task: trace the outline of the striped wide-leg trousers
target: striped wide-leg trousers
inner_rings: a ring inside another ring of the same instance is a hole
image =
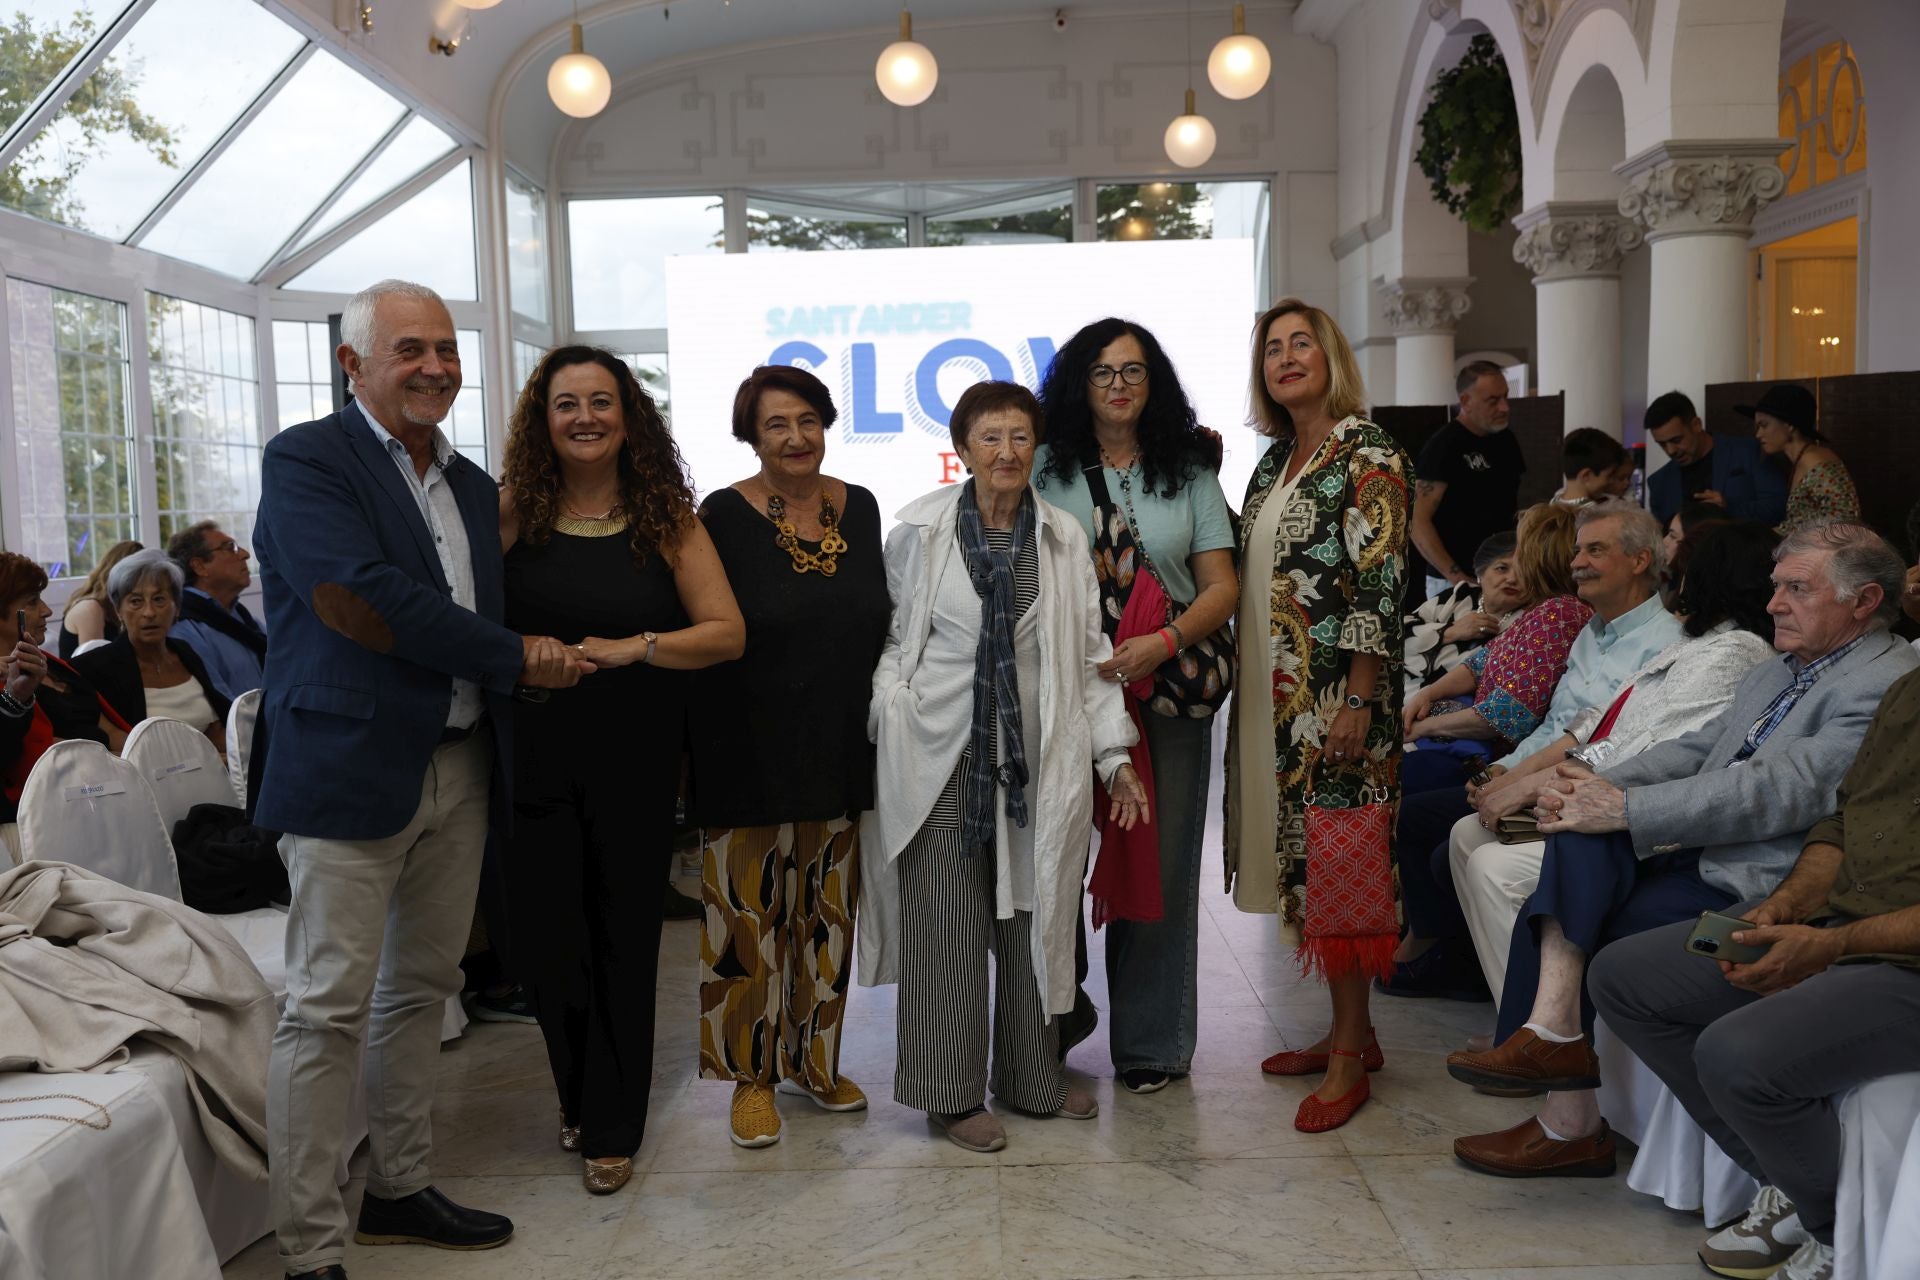
[[[990,949],[995,959],[991,1038],[993,1095],[1021,1110],[1044,1115],[1055,1113],[1066,1099],[1066,1076],[1056,1054],[1056,1037],[1045,1011],[1031,958],[1031,913],[1017,911],[1011,919],[995,919],[995,859],[990,851],[964,855],[959,830],[924,826],[900,855],[900,939],[895,1100],[907,1107],[939,1114],[959,1114],[982,1104],[988,1087],[989,1017],[987,957]]]

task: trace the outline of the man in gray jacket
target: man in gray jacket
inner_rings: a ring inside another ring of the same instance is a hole
[[[1916,651],[1890,634],[1905,570],[1900,554],[1864,525],[1832,521],[1808,525],[1784,541],[1776,555],[1770,611],[1783,661],[1762,663],[1740,683],[1727,709],[1699,730],[1654,747],[1597,774],[1567,764],[1535,810],[1548,841],[1539,884],[1515,926],[1495,1048],[1449,1055],[1450,1074],[1485,1091],[1550,1094],[1539,1116],[1503,1132],[1456,1139],[1454,1153],[1472,1168],[1503,1176],[1609,1176],[1615,1169],[1614,1144],[1597,1106],[1598,1064],[1590,1043],[1593,1012],[1583,984],[1588,959],[1608,942],[1769,894],[1791,868],[1812,825],[1833,813],[1838,787],[1888,686],[1920,664]]]

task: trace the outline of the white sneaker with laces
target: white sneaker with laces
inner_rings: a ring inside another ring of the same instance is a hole
[[[1703,1264],[1713,1273],[1737,1280],[1766,1280],[1777,1273],[1811,1237],[1801,1226],[1794,1206],[1775,1186],[1762,1186],[1744,1218],[1712,1235],[1698,1251]]]
[[[1790,1258],[1782,1271],[1778,1273],[1782,1280],[1834,1280],[1834,1247],[1809,1238]]]

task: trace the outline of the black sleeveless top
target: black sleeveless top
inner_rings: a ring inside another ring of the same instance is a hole
[[[613,639],[678,630],[690,625],[668,564],[656,553],[643,564],[635,563],[628,531],[593,538],[554,531],[543,545],[520,539],[505,556],[506,627],[523,635],[548,635],[570,645],[590,636]],[[546,703],[515,702],[517,754],[523,762],[549,745],[554,734],[564,734],[577,751],[619,753],[635,766],[673,769],[683,742],[688,673],[636,663],[593,672],[571,688],[554,690]]]

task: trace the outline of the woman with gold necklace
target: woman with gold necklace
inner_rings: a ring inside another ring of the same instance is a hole
[[[746,655],[700,673],[694,691],[692,815],[704,830],[704,852],[700,1068],[703,1077],[735,1081],[729,1136],[740,1147],[770,1146],[781,1134],[774,1090],[796,1094],[833,1113],[866,1108],[863,1091],[838,1071],[858,886],[859,816],[874,803],[874,750],[866,734],[867,705],[890,614],[877,504],[869,491],[822,474],[826,433],[838,416],[827,388],[809,372],[786,366],[762,366],[741,384],[733,404],[732,431],[759,458],[757,473],[709,495],[700,510],[747,620]]]
[[[593,666],[590,680],[514,708],[514,827],[508,862],[513,930],[530,944],[520,948],[561,1102],[560,1146],[583,1153],[586,1190],[605,1195],[625,1185],[644,1133],[651,1080],[662,893],[667,880],[690,671],[740,656],[746,632],[718,556],[695,510],[679,452],[655,405],[620,358],[598,348],[568,345],[544,356],[520,397],[509,436],[500,511],[508,626],[520,633],[557,636]]]

